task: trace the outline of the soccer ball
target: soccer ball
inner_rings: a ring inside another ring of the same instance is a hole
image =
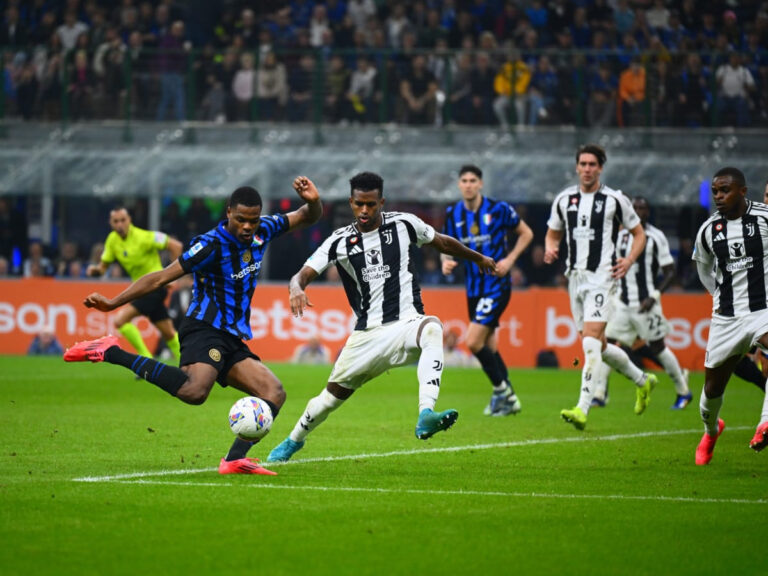
[[[269,405],[263,400],[256,397],[250,396],[239,399],[232,407],[229,412],[229,426],[233,433],[240,438],[247,441],[256,441],[262,438],[270,431],[273,421],[273,416]]]

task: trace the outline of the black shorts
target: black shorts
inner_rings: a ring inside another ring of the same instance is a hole
[[[499,294],[492,296],[467,297],[469,316],[470,321],[492,328],[498,327],[500,318],[509,303],[511,292],[506,291]]]
[[[218,371],[217,382],[222,386],[226,386],[225,381],[229,370],[236,364],[244,359],[251,358],[260,361],[259,357],[253,353],[241,339],[227,332],[218,329],[204,322],[186,317],[182,321],[179,331],[180,347],[180,367],[196,363],[204,363],[212,366]]]
[[[130,302],[131,305],[137,309],[141,315],[146,316],[151,322],[155,323],[169,318],[168,311],[165,305],[165,301],[167,296],[167,287],[162,287]]]

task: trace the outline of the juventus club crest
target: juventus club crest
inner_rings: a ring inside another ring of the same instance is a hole
[[[603,208],[604,201],[602,200],[596,200],[595,203],[595,212],[598,214],[602,212]]]
[[[747,236],[752,238],[755,234],[755,224],[751,222],[746,224]]]
[[[392,244],[393,240],[393,234],[391,229],[387,229],[383,231],[383,235],[385,243],[385,244],[390,245]]]

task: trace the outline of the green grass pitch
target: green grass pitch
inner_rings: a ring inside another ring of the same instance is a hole
[[[425,442],[414,438],[418,389],[414,367],[395,370],[365,386],[313,433],[295,461],[275,467],[278,477],[219,475],[215,468],[232,441],[226,415],[239,392],[217,387],[202,407],[184,405],[123,369],[109,365],[67,364],[56,358],[0,357],[0,574],[170,574],[430,574],[767,574],[768,566],[763,549],[768,503],[768,453],[756,454],[747,447],[762,406],[762,394],[752,385],[732,379],[721,414],[727,426],[709,467],[695,467],[692,457],[702,432],[696,400],[682,414],[668,409],[674,397],[671,381],[663,374],[647,413],[639,417],[633,415],[634,389],[619,376],[612,376],[610,406],[592,410],[586,431],[580,433],[559,419],[559,410],[576,404],[579,374],[574,371],[516,371],[511,375],[524,406],[521,415],[497,419],[481,415],[491,389],[480,370],[446,369],[438,408],[456,407],[461,415],[454,428]],[[271,432],[250,454],[262,458],[287,435],[309,399],[323,387],[330,368],[276,364],[271,367],[284,383],[289,397]],[[693,374],[691,384],[697,400],[703,375]]]

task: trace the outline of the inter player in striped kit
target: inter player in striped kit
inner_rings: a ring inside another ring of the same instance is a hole
[[[606,327],[607,341],[618,342],[630,348],[638,338],[645,341],[652,353],[673,381],[677,395],[671,409],[683,410],[693,400],[688,385],[687,371],[682,370],[676,356],[665,344],[664,339],[669,332],[669,324],[663,313],[660,296],[674,279],[674,260],[670,252],[668,241],[662,231],[649,223],[650,205],[644,197],[634,197],[633,206],[641,222],[646,235],[646,245],[636,261],[624,277],[619,280],[619,289],[614,301],[614,313]],[[611,370],[610,365],[604,362],[602,368],[595,376],[593,406],[595,401],[605,400],[606,383]],[[617,257],[626,258],[631,251],[634,237],[627,229],[621,229],[617,241]],[[655,281],[660,269],[663,275],[657,289]]]
[[[533,239],[533,233],[511,205],[506,202],[482,196],[483,181],[481,168],[473,165],[465,165],[460,168],[458,184],[463,200],[447,207],[443,233],[456,239],[466,246],[496,260],[496,273],[492,275],[485,274],[471,261],[464,261],[465,280],[470,322],[465,338],[467,346],[480,362],[481,366],[493,385],[493,392],[489,403],[485,410],[486,415],[501,416],[520,412],[521,404],[509,380],[507,368],[498,350],[496,331],[501,316],[509,303],[511,291],[510,271],[519,257]],[[448,255],[442,255],[442,273],[448,275],[459,263]],[[509,247],[508,232],[514,232],[517,236],[514,246]]]
[[[231,194],[227,209],[227,218],[210,231],[193,239],[191,248],[166,268],[142,277],[117,296],[109,300],[97,292],[90,295],[83,301],[87,307],[110,311],[163,286],[188,273],[194,273],[193,297],[180,330],[181,356],[179,369],[120,349],[116,337],[108,336],[72,347],[63,355],[66,361],[106,362],[123,366],[172,395],[189,404],[203,404],[217,381],[223,386],[229,386],[266,401],[276,417],[285,400],[285,392],[280,381],[242,341],[252,337],[250,325],[250,306],[265,250],[270,242],[286,232],[311,225],[322,216],[322,206],[316,186],[306,177],[297,177],[292,185],[305,204],[291,213],[262,216],[262,198],[253,187],[240,187]],[[219,466],[219,473],[275,474],[245,456],[253,444],[237,438]]]
[[[457,410],[434,411],[440,388],[443,365],[443,328],[438,318],[425,315],[411,255],[411,246],[429,245],[443,253],[474,261],[486,274],[495,272],[495,264],[492,259],[468,248],[451,237],[441,234],[412,214],[384,211],[383,179],[375,173],[363,172],[350,179],[350,204],[355,220],[354,224],[335,230],[310,257],[302,268],[290,281],[290,304],[293,314],[299,316],[311,304],[305,291],[309,283],[330,266],[336,264],[349,302],[358,320],[334,366],[327,385],[318,396],[311,399],[289,436],[269,453],[268,461],[287,461],[304,446],[306,437],[361,386],[390,369],[417,361],[419,412],[415,433],[418,439],[425,439],[452,426],[458,417]]]
[[[746,200],[747,187],[743,173],[735,167],[726,167],[717,171],[711,185],[716,211],[700,228],[697,234],[693,256],[702,283],[713,296],[713,310],[705,358],[705,381],[700,400],[700,412],[706,430],[696,450],[695,461],[696,465],[707,465],[711,460],[715,445],[725,426],[719,415],[727,383],[737,363],[753,345],[768,350],[768,215],[768,205]],[[758,452],[768,446],[768,394],[765,394],[759,425],[749,446]]]
[[[579,183],[562,191],[553,201],[545,242],[545,263],[553,263],[558,259],[560,242],[565,235],[568,250],[566,271],[571,309],[577,328],[581,334],[584,357],[579,400],[574,408],[561,410],[561,417],[579,430],[584,429],[594,393],[593,380],[604,361],[634,382],[637,387],[635,414],[643,414],[650,400],[650,394],[656,383],[656,376],[645,373],[632,364],[626,353],[620,347],[606,343],[605,330],[612,311],[611,299],[616,287],[616,280],[623,278],[644,249],[646,240],[642,225],[629,200],[621,191],[614,190],[601,183],[600,178],[606,159],[605,149],[593,143],[579,148],[576,154],[576,167]],[[621,224],[633,235],[632,248],[625,258],[616,258],[616,239]]]

